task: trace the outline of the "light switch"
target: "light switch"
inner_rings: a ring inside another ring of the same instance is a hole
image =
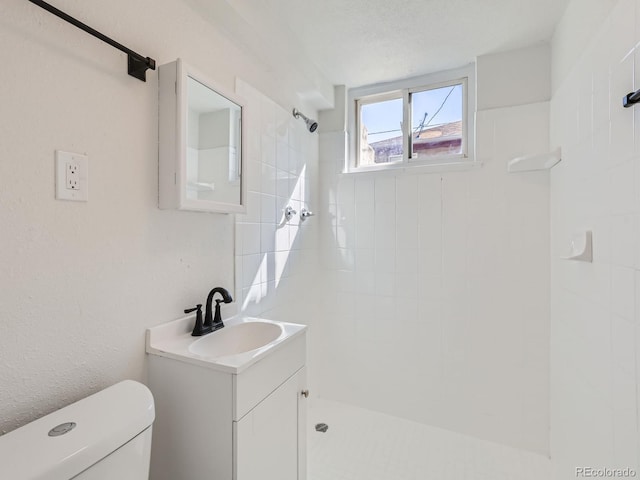
[[[55,153],[56,173],[56,199],[76,201],[88,201],[88,156],[76,153],[66,152],[57,150]]]

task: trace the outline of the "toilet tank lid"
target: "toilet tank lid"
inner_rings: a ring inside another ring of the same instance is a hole
[[[2,477],[14,480],[68,480],[101,460],[151,426],[155,418],[155,413],[153,397],[148,388],[140,383],[130,380],[125,380],[43,417],[0,437],[0,461]],[[71,422],[76,426],[63,435],[49,437],[49,432],[56,427]]]

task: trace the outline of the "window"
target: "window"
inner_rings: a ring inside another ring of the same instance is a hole
[[[469,163],[472,156],[468,148],[473,137],[468,105],[472,103],[469,98],[469,79],[473,80],[470,68],[463,71],[450,72],[408,80],[404,82],[357,89],[350,92],[350,99],[353,108],[351,126],[355,139],[352,145],[352,160],[349,166],[350,171],[376,170],[417,165],[439,165],[449,163]]]

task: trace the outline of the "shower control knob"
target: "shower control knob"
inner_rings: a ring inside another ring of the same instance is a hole
[[[301,396],[306,397],[304,398],[308,398],[309,394],[309,390],[307,389],[301,391]]]
[[[292,217],[296,215],[297,212],[290,206],[287,206],[284,211],[284,213],[286,220],[291,220]]]
[[[306,220],[307,218],[315,215],[314,213],[310,211],[305,208],[304,207],[301,211],[300,215],[302,220]]]

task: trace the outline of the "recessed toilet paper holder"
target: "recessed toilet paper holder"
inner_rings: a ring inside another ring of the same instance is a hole
[[[592,230],[587,230],[574,235],[571,240],[571,251],[569,256],[561,257],[562,259],[593,263],[593,253]]]

